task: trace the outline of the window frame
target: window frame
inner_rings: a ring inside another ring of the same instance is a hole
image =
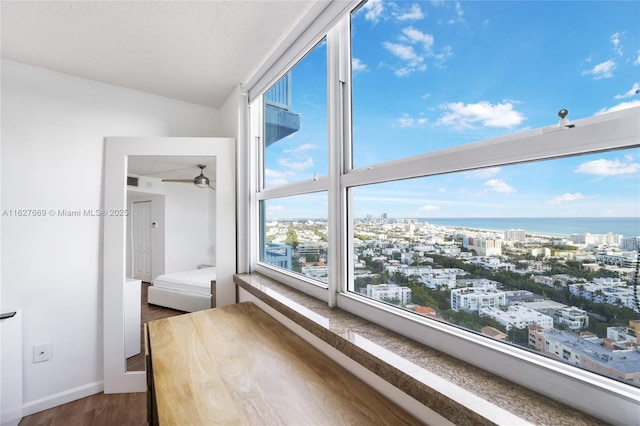
[[[350,38],[351,12],[361,6],[359,1],[353,1],[337,15],[325,17],[324,21],[333,23],[306,37],[316,42],[309,43],[295,55],[300,58],[325,36],[327,40],[328,81],[329,175],[316,179],[264,190],[255,175],[260,175],[261,107],[261,96],[249,104],[250,138],[252,142],[249,155],[254,177],[250,190],[249,270],[261,273],[326,302],[331,307],[337,307],[440,351],[609,422],[624,423],[633,418],[639,405],[638,390],[631,386],[566,363],[554,360],[509,344],[501,343],[467,330],[408,312],[348,291],[348,283],[353,280],[353,228],[350,223],[353,205],[349,198],[349,188],[375,183],[564,157],[640,146],[640,106],[574,121],[575,128],[565,128],[555,124],[527,131],[355,169],[351,169],[351,64]],[[329,251],[329,283],[327,287],[259,261],[259,222],[258,205],[262,200],[303,194],[327,190],[328,199]],[[272,80],[276,80],[291,69],[289,61]]]

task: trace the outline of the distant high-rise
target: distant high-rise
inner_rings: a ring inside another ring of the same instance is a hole
[[[507,241],[512,241],[521,242],[525,241],[526,237],[526,233],[525,230],[521,229],[508,229],[504,231],[504,239]]]

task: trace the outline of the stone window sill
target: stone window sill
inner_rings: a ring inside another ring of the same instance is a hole
[[[234,281],[238,286],[329,345],[435,412],[456,424],[523,424],[530,423],[538,425],[601,425],[602,422],[586,414],[459,360],[383,328],[342,310],[328,307],[325,303],[260,274],[235,274]]]

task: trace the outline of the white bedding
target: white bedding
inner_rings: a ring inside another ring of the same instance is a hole
[[[153,282],[153,287],[169,289],[169,290],[206,295],[211,295],[211,282],[216,280],[216,267],[208,267],[206,268],[160,275]]]

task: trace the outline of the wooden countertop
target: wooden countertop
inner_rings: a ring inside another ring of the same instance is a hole
[[[148,328],[155,394],[160,425],[188,425],[221,424],[272,425],[277,424],[292,425],[421,424],[401,409],[251,303],[246,302],[229,306],[148,322]]]

